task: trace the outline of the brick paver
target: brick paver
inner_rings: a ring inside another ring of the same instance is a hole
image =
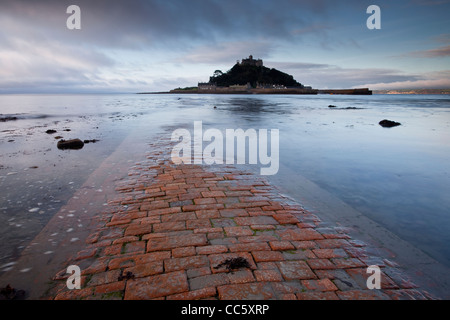
[[[118,182],[116,198],[110,200],[100,218],[104,223],[86,241],[86,248],[67,263],[79,265],[82,270],[82,288],[78,290],[67,290],[65,269],[55,276],[56,285],[50,298],[58,299],[307,299],[426,299],[431,297],[416,287],[394,267],[386,264],[380,265],[382,271],[382,290],[369,290],[366,286],[368,261],[384,261],[382,257],[373,257],[364,250],[366,245],[348,236],[345,228],[323,227],[320,219],[291,200],[284,199],[275,189],[260,177],[240,172],[230,166],[214,167],[191,165],[174,165],[163,152],[156,152],[133,167],[127,180]],[[236,258],[245,259],[246,264],[232,268],[227,267],[226,262]],[[161,149],[168,150],[167,144],[162,143]]]

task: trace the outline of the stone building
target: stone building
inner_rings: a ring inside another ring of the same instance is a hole
[[[198,90],[206,90],[215,91],[217,87],[215,83],[212,83],[209,82],[205,83],[198,83]]]
[[[263,66],[263,63],[262,59],[253,59],[253,57],[251,54],[248,59],[242,59],[240,65],[245,65],[261,67]]]

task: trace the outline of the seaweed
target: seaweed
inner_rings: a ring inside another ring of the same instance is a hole
[[[118,277],[118,281],[121,281],[125,279],[125,280],[134,279],[135,275],[131,272],[130,271],[126,272],[126,273],[124,276],[123,271],[121,271],[120,275]]]
[[[0,291],[0,300],[21,300],[25,298],[25,291],[23,290],[17,290],[8,284],[5,288],[1,288]]]
[[[225,266],[228,271],[236,270],[242,268],[250,268],[250,264],[249,263],[246,259],[241,257],[236,257],[238,258],[231,258],[227,259],[215,267],[215,269],[218,269],[224,266]]]

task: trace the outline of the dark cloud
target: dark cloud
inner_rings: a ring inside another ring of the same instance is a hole
[[[301,82],[319,87],[345,87],[368,83],[418,81],[417,76],[389,69],[345,69],[331,64],[338,63],[332,53],[343,49],[354,54],[364,54],[361,44],[370,40],[379,41],[374,33],[368,33],[365,27],[366,9],[373,2],[369,0],[348,0],[344,3],[330,0],[99,0],[0,0],[0,87],[5,88],[63,88],[117,88],[121,89],[139,86],[138,91],[150,85],[168,87],[178,86],[176,81],[181,81],[180,86],[196,84],[198,76],[203,74],[203,69],[230,68],[236,59],[241,59],[251,54],[264,60],[266,65],[288,72]],[[291,50],[301,50],[300,44],[309,46],[307,52],[312,52],[311,47],[330,58],[322,64],[295,61],[291,62],[268,62],[292,55]],[[73,3],[81,7],[81,30],[70,30],[66,29],[67,7]],[[409,57],[445,57],[449,55],[449,46],[411,53]],[[449,1],[418,1],[419,5],[435,6]],[[191,77],[178,78],[178,72],[192,71]],[[395,6],[391,1],[381,0],[377,4]],[[449,38],[447,33],[438,38],[444,41]],[[202,79],[207,80],[209,73]]]
[[[0,7],[0,15],[12,17],[16,23],[33,26],[33,32],[29,31],[29,35],[41,33],[40,37],[53,37],[103,46],[137,48],[160,45],[165,42],[225,39],[231,35],[235,39],[253,37],[268,39],[278,37],[289,38],[295,35],[322,32],[328,27],[313,22],[316,16],[327,17],[335,6],[334,2],[327,0],[305,1],[283,0],[273,1],[251,0],[188,0],[155,0],[151,1],[145,0],[76,0],[60,0],[56,1],[44,0],[37,1],[25,0],[2,0]],[[66,29],[66,8],[75,2],[82,10],[82,30],[72,33]],[[359,2],[355,0],[351,3]]]

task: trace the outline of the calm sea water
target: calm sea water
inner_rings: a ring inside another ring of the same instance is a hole
[[[280,167],[278,178],[282,181],[283,175],[295,173],[305,177],[438,260],[450,266],[450,131],[450,97],[437,95],[309,96],[203,95],[1,95],[0,100],[0,117],[15,116],[17,120],[0,123],[0,272],[7,269],[23,248],[42,228],[58,209],[132,130],[150,141],[155,134],[167,134],[179,127],[193,128],[193,121],[203,121],[204,128],[231,129],[280,129]],[[56,148],[57,135],[67,138],[98,139],[97,144],[90,144],[77,151],[61,151]],[[388,129],[377,125],[383,118],[402,122],[401,126]],[[52,135],[44,132],[50,128],[58,132]],[[332,110],[327,106],[336,105]]]

